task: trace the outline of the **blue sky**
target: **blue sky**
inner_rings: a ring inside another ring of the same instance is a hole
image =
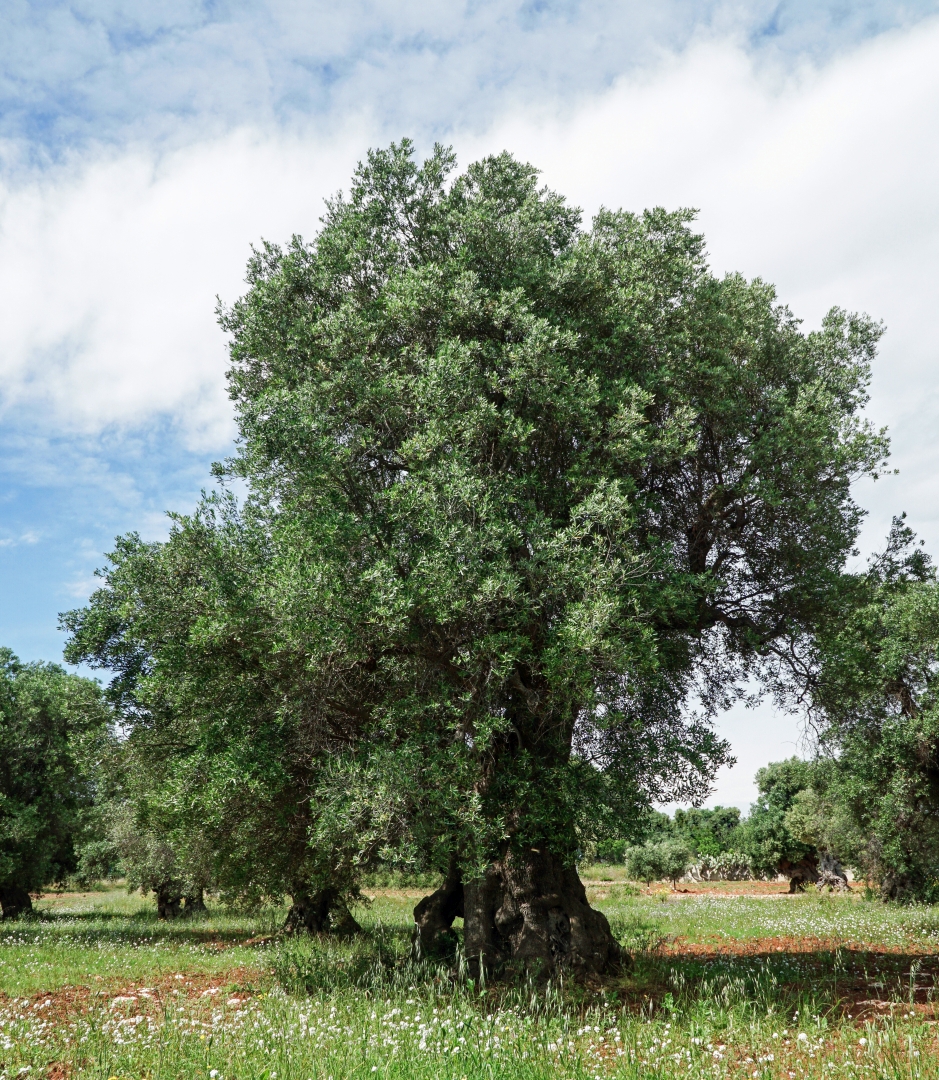
[[[939,3],[727,2],[383,2],[196,3],[185,0],[6,2],[0,11],[0,638],[27,659],[60,657],[57,612],[84,602],[114,535],[133,528],[154,539],[166,534],[165,509],[188,510],[209,481],[208,465],[229,451],[234,432],[224,387],[225,343],[214,322],[215,298],[235,299],[251,242],[315,231],[325,196],[342,186],[367,147],[409,134],[423,148],[438,139],[454,143],[462,161],[506,147],[542,167],[546,179],[589,213],[601,205],[696,205],[715,269],[764,276],[811,327],[831,304],[868,311],[888,324],[868,413],[891,429],[899,475],[857,490],[870,514],[862,542],[870,550],[899,509],[939,552],[939,274]],[[721,777],[714,800],[747,804],[755,767],[796,748],[799,723],[765,708],[723,719],[741,764]]]

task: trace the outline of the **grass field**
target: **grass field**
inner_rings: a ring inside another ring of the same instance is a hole
[[[210,917],[193,923],[158,924],[152,904],[120,890],[48,896],[39,903],[37,919],[0,925],[0,1078],[72,1077],[225,1080],[370,1080],[570,1077],[585,1080],[610,1077],[939,1078],[939,1004],[933,1001],[939,962],[939,908],[889,908],[861,897],[786,896],[778,883],[718,883],[682,893],[637,888],[595,867],[586,875],[589,892],[635,957],[628,972],[601,985],[467,986],[445,968],[409,961],[409,915],[420,890],[376,889],[372,903],[358,915],[367,933],[349,943],[280,939],[275,932],[283,912],[241,917],[210,906]]]

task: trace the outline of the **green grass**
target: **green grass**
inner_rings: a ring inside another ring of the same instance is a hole
[[[277,922],[274,912],[266,918],[232,916],[216,909],[208,919],[191,922],[162,923],[157,920],[153,903],[116,887],[110,891],[46,899],[37,905],[37,918],[0,924],[0,989],[8,996],[30,995],[67,986],[97,989],[130,981],[158,978],[179,973],[218,975],[259,965],[259,948],[242,944],[253,937],[274,932]]]
[[[697,943],[725,937],[729,941],[788,936],[800,939],[827,939],[847,944],[873,943],[893,946],[934,944],[939,934],[939,909],[931,907],[902,907],[866,901],[855,895],[846,897],[820,895],[812,890],[801,896],[789,897],[710,896],[668,899],[665,903],[646,897],[617,899],[615,893],[610,900],[600,905],[610,917],[618,912],[642,912],[665,932]]]
[[[415,890],[389,889],[358,915],[367,933],[353,941],[297,940],[245,943],[269,935],[282,912],[250,917],[212,909],[206,920],[159,925],[150,905],[119,890],[47,899],[38,919],[0,927],[0,1080],[27,1077],[174,1080],[472,1080],[547,1078],[725,1078],[863,1077],[915,1080],[939,1077],[933,1005],[939,913],[933,908],[894,909],[852,898],[653,897],[616,889],[602,905],[636,960],[627,974],[593,987],[558,984],[473,987],[444,967],[410,961],[408,925]]]

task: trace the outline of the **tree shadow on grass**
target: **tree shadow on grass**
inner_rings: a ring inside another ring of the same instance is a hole
[[[761,948],[745,942],[730,942],[711,950],[696,943],[684,947],[678,941],[634,953],[634,965],[617,989],[617,996],[625,1003],[647,1008],[676,1007],[691,1011],[702,1005],[730,1010],[749,1005],[757,1014],[778,1013],[785,1023],[798,1016],[845,1016],[855,1019],[888,1014],[903,1004],[924,1018],[939,1017],[939,957],[934,954],[829,945],[808,948],[803,941],[788,949],[782,944]]]

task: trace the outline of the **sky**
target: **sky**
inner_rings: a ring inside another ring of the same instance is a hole
[[[886,324],[867,413],[890,431],[897,474],[857,485],[856,496],[868,512],[861,538],[862,560],[901,510],[934,553],[939,544],[939,3],[729,0],[396,2],[92,0],[70,3],[6,0],[0,10],[0,641],[28,660],[61,658],[57,614],[85,602],[115,535],[134,529],[152,540],[167,535],[166,510],[189,511],[210,480],[209,465],[230,453],[235,432],[224,383],[227,344],[215,321],[216,303],[238,297],[251,244],[315,233],[326,197],[344,186],[367,148],[409,135],[424,152],[437,140],[454,145],[462,163],[505,148],[541,167],[545,181],[591,215],[598,207],[695,206],[714,270],[763,277],[811,330],[832,305],[867,312]],[[739,763],[720,773],[710,804],[749,805],[756,768],[800,749],[800,720],[765,705],[720,718]]]

